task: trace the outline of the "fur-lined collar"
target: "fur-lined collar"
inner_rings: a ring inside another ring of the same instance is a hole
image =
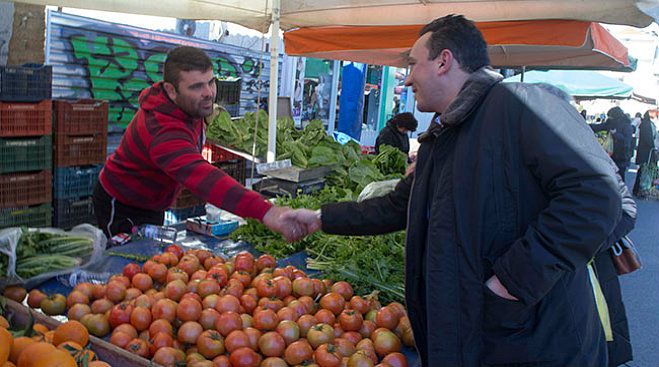
[[[492,87],[503,79],[501,75],[495,72],[489,67],[483,67],[470,75],[461,89],[455,100],[449,105],[444,113],[440,116],[441,125],[434,122],[435,118],[426,132],[419,137],[419,141],[423,142],[432,136],[436,137],[442,129],[442,127],[447,127],[456,126],[462,123],[475,109],[480,103],[483,98]]]

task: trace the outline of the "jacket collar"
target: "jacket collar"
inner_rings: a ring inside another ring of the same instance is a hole
[[[140,107],[145,110],[150,110],[170,116],[178,120],[184,121],[187,123],[192,123],[195,119],[186,113],[171,100],[164,89],[163,82],[159,81],[141,92],[139,99]]]
[[[488,66],[481,68],[470,75],[463,86],[455,99],[441,115],[441,124],[435,122],[438,115],[433,118],[428,130],[419,136],[419,142],[423,142],[435,137],[446,127],[458,126],[475,110],[492,87],[503,79],[501,75],[495,72]]]

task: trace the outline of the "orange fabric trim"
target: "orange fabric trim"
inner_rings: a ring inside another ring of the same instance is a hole
[[[287,55],[299,55],[317,52],[347,50],[365,50],[399,48],[411,48],[417,37],[422,25],[406,25],[402,26],[346,26],[302,28],[285,32],[284,37]],[[586,36],[591,23],[589,22],[566,20],[543,20],[539,21],[481,22],[476,25],[481,30],[488,45],[535,45],[582,46],[586,40]],[[562,32],[555,32],[558,28]]]
[[[610,56],[614,58],[627,67],[630,65],[627,48],[617,39],[614,37],[599,24],[597,23],[592,23],[590,27],[591,37],[593,40],[593,49]]]

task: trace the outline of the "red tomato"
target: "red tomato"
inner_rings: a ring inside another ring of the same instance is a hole
[[[279,333],[271,331],[264,334],[258,339],[258,347],[261,353],[262,354],[268,357],[278,357],[282,355],[286,347],[286,343],[283,337]]]
[[[243,347],[237,349],[230,354],[229,359],[230,362],[233,367],[258,367],[261,361],[261,357],[253,350],[247,347]]]
[[[172,244],[165,249],[165,252],[171,253],[175,255],[179,260],[184,254],[184,253],[183,249],[179,246],[175,244]]]
[[[128,263],[123,269],[123,275],[127,277],[130,280],[132,280],[133,276],[136,274],[141,272],[141,269],[139,265],[134,263]]]

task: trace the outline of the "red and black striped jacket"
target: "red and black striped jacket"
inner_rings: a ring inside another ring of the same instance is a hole
[[[261,219],[272,205],[257,193],[247,189],[221,170],[213,166],[202,157],[201,150],[203,143],[204,126],[203,119],[193,118],[180,109],[166,94],[160,81],[141,93],[139,99],[140,108],[127,128],[118,148],[108,159],[98,179],[106,192],[123,204],[154,211],[165,211],[173,202],[184,185],[199,197],[216,206],[243,217]]]

